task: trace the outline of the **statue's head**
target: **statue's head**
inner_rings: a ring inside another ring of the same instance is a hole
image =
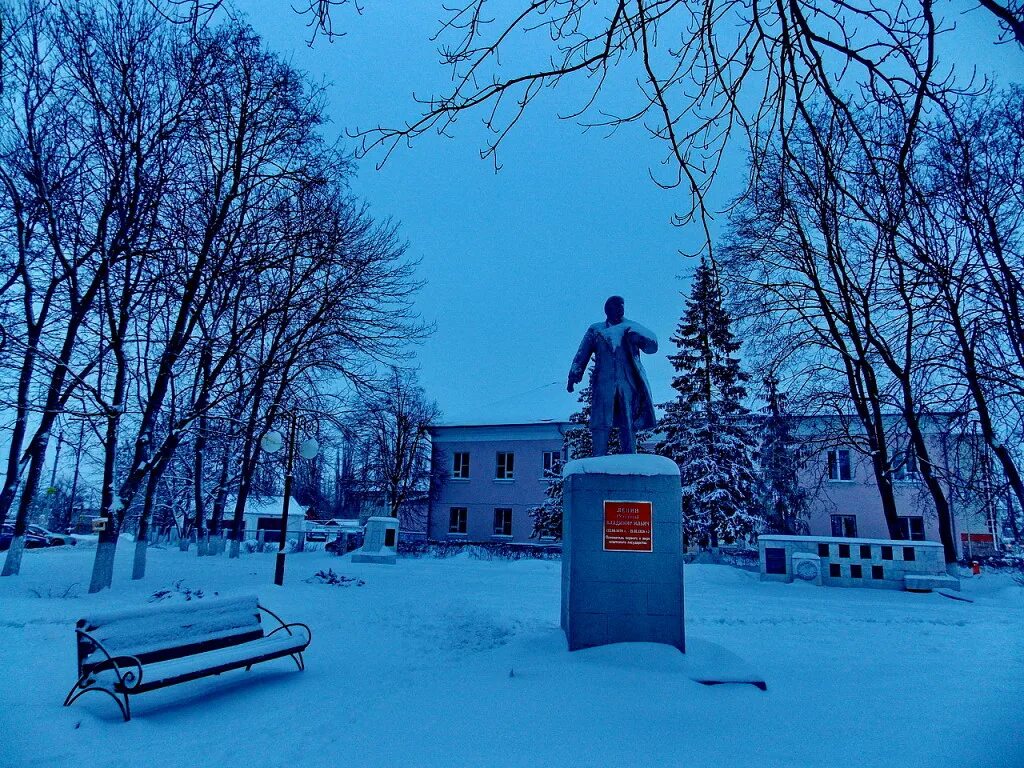
[[[604,307],[605,312],[608,322],[615,324],[622,321],[624,317],[624,299],[620,296],[611,296],[606,301]]]

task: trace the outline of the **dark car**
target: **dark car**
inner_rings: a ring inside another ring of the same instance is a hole
[[[77,544],[77,540],[72,536],[68,534],[58,534],[47,530],[37,525],[30,525],[26,527],[28,533],[46,539],[48,546],[54,546],[73,545]]]
[[[326,543],[324,549],[328,552],[339,555],[344,555],[362,546],[364,534],[360,531],[355,533],[345,534],[338,533],[335,539]]]
[[[42,548],[49,546],[49,541],[44,537],[31,533],[27,532],[25,536],[25,547],[29,549]],[[14,536],[13,533],[14,530],[12,525],[3,525],[0,529],[0,552],[9,548]]]

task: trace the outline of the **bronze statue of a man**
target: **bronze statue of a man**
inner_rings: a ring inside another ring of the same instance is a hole
[[[596,357],[592,381],[592,396],[590,420],[594,456],[606,456],[611,427],[618,427],[622,453],[636,453],[635,430],[654,429],[656,420],[650,389],[640,357],[640,351],[649,354],[657,353],[657,338],[651,331],[624,317],[624,298],[612,295],[605,303],[606,320],[591,325],[585,333],[569,372],[567,390],[573,393],[574,386],[581,381],[591,357]]]

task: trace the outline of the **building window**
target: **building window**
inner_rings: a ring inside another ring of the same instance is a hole
[[[832,536],[837,537],[853,538],[857,537],[857,524],[855,515],[831,515],[831,524]]]
[[[494,511],[494,536],[512,536],[512,508],[496,508]]]
[[[456,534],[465,534],[467,530],[468,509],[464,507],[451,507],[450,512],[449,533]]]
[[[543,451],[543,477],[546,478],[557,476],[560,472],[562,463],[561,458],[561,451]]]
[[[839,558],[844,559],[849,559],[851,554],[850,548],[850,544],[840,544],[838,548],[839,552]]]
[[[903,547],[903,560],[909,562],[916,561],[916,553],[914,547]]]
[[[893,478],[896,481],[907,482],[915,482],[919,479],[918,464],[916,452],[910,446],[901,451],[894,457],[893,470]]]
[[[828,471],[828,479],[832,481],[848,481],[852,479],[852,468],[850,451],[846,449],[832,449],[827,451]]]
[[[883,566],[877,565],[871,565],[871,575],[872,579],[879,580],[884,579],[884,571]]]
[[[893,560],[893,547],[889,545],[881,545],[881,556],[883,560]]]
[[[850,574],[851,578],[856,578],[858,579],[863,577],[862,565],[858,564],[852,564],[850,567]]]
[[[901,540],[922,541],[926,540],[923,516],[903,516],[899,518],[899,537]]]
[[[832,563],[829,567],[829,576],[833,578],[841,578],[841,565]]]
[[[823,558],[827,558],[830,556],[829,549],[829,545],[826,543],[818,543],[818,553],[819,557]]]
[[[453,468],[452,477],[458,479],[470,479],[470,454],[467,452],[455,452],[453,455]]]
[[[510,452],[499,452],[496,456],[496,471],[495,478],[501,480],[510,480],[514,479],[514,453]]]
[[[860,545],[860,558],[863,559],[870,560],[872,556],[871,551],[871,545]]]

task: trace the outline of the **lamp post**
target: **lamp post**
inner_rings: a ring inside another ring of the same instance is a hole
[[[303,422],[303,427],[309,426],[305,417],[294,410],[280,409],[279,413],[287,419],[287,431],[286,468],[278,553],[276,555],[274,583],[279,586],[283,586],[285,563],[285,548],[297,437],[300,421]],[[284,444],[281,434],[276,431],[269,431],[261,441],[261,447],[269,453],[276,453]],[[314,459],[318,453],[319,445],[315,438],[307,438],[298,447],[298,454],[305,459]]]

